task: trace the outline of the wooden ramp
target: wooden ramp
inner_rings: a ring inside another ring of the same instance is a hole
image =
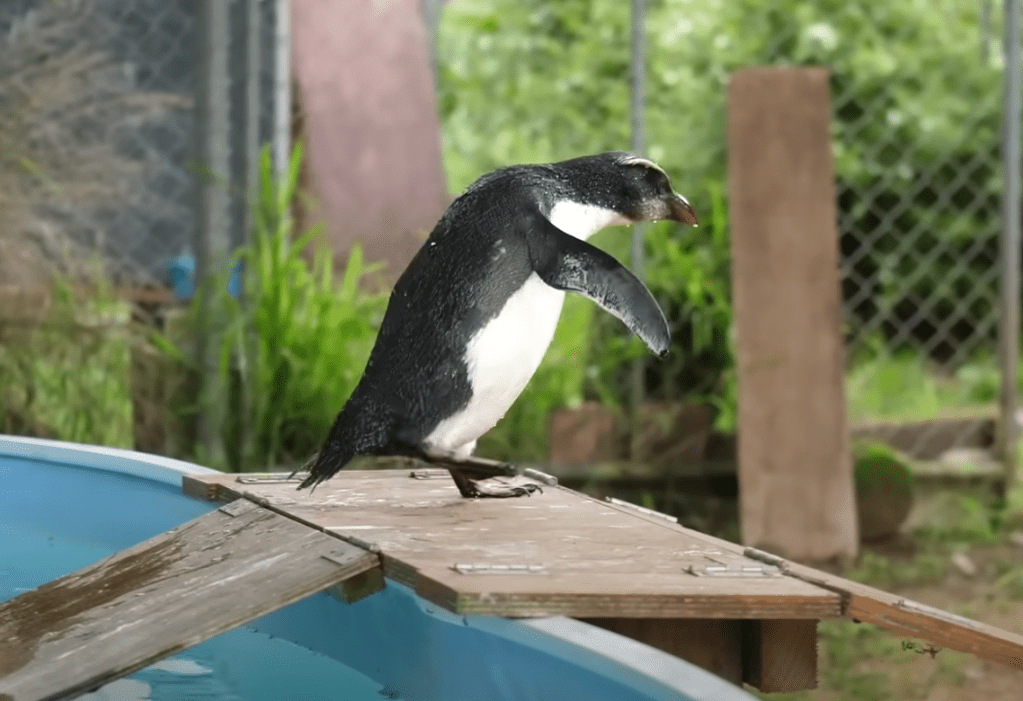
[[[328,587],[356,578],[373,581],[364,574],[380,568],[378,555],[319,532],[243,499],[70,575],[60,578],[0,605],[0,701],[36,701],[62,698],[89,690]]]

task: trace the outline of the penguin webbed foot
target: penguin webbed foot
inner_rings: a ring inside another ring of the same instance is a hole
[[[533,482],[521,481],[513,482],[509,478],[500,476],[483,479],[472,479],[457,469],[448,468],[462,496],[468,498],[507,498],[529,496],[536,491],[542,493],[542,488]]]
[[[475,457],[461,458],[457,459],[446,455],[429,454],[425,457],[432,463],[441,465],[449,471],[462,496],[468,498],[506,498],[526,496],[543,491],[541,487],[522,476],[519,469],[512,464]]]

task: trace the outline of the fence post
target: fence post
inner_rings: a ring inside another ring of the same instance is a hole
[[[645,148],[644,112],[645,94],[645,0],[632,0],[631,5],[630,108],[631,150],[638,155],[643,155]],[[644,459],[642,441],[642,428],[643,405],[645,401],[645,370],[647,360],[645,356],[640,356],[632,361],[630,384],[631,388],[630,404],[632,408],[629,454],[630,459],[636,461]],[[642,281],[644,276],[644,225],[638,224],[633,227],[631,239],[631,265],[633,273]]]
[[[196,140],[197,214],[194,246],[196,262],[196,290],[202,309],[196,331],[196,362],[200,375],[198,403],[197,447],[202,461],[222,466],[225,455],[221,433],[226,413],[227,389],[218,368],[218,340],[224,316],[222,293],[214,284],[230,252],[230,194],[223,180],[230,175],[229,52],[230,33],[229,14],[233,0],[199,3],[200,54],[196,100],[195,131]]]
[[[291,146],[291,112],[292,108],[291,87],[291,9],[290,0],[275,0],[274,105],[273,135],[272,148],[275,172],[280,178],[287,170]]]
[[[1016,414],[1018,402],[1017,375],[1020,335],[1021,202],[1020,197],[1021,133],[1021,67],[1020,63],[1021,37],[1019,0],[1005,0],[1005,55],[1002,165],[1004,177],[1003,210],[1003,227],[1000,240],[1001,278],[1000,360],[1001,370],[999,453],[1004,462],[1005,490],[1011,489],[1016,476],[1017,453],[1016,436]]]

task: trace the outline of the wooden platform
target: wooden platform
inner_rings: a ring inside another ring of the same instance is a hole
[[[456,613],[513,617],[561,615],[573,617],[745,619],[784,618],[817,619],[842,615],[838,594],[780,575],[779,568],[744,557],[741,548],[680,527],[668,518],[627,505],[598,501],[562,487],[544,487],[544,493],[510,500],[461,498],[445,470],[426,469],[413,471],[345,471],[318,487],[314,493],[298,492],[287,476],[221,475],[186,478],[186,492],[222,502],[243,496],[352,543],[381,550],[385,576],[412,587],[419,595]]]
[[[745,681],[765,691],[792,691],[816,686],[816,621],[826,618],[847,617],[1023,670],[1023,637],[679,526],[669,517],[628,504],[600,501],[558,486],[546,486],[542,494],[511,500],[463,500],[446,471],[429,469],[343,471],[311,493],[295,491],[297,481],[284,474],[185,477],[184,491],[196,497],[223,502],[243,497],[348,542],[381,553],[385,576],[414,588],[418,595],[456,613],[517,617],[559,615],[580,618],[660,647],[737,682]]]

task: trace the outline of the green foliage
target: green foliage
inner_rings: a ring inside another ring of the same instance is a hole
[[[935,583],[942,581],[948,571],[948,554],[936,548],[918,553],[907,559],[888,558],[869,551],[864,551],[857,561],[843,574],[846,578],[888,590],[902,586]]]
[[[648,364],[647,384],[654,396],[716,397],[719,429],[734,428],[735,381],[729,344],[728,233],[724,213],[725,93],[730,72],[747,65],[826,65],[830,70],[835,119],[832,128],[843,255],[855,257],[858,276],[881,280],[856,312],[864,320],[880,313],[892,322],[915,314],[920,300],[938,297],[930,316],[945,320],[961,300],[970,299],[968,318],[986,318],[991,310],[987,276],[996,230],[999,180],[993,168],[998,140],[1000,75],[997,41],[989,46],[995,59],[988,65],[981,64],[976,4],[952,0],[883,4],[862,0],[809,3],[751,0],[651,0],[647,12],[647,152],[668,170],[676,190],[692,199],[702,225],[691,231],[665,224],[648,230],[646,280],[668,314],[676,337],[670,362]],[[446,162],[451,188],[461,189],[480,173],[513,162],[541,162],[628,146],[629,6],[612,0],[549,2],[541,0],[455,0],[445,9],[439,39],[439,94]],[[873,368],[852,377],[853,415],[930,414],[947,401],[944,387],[930,376],[894,396],[874,388],[899,380],[897,368],[877,379]],[[592,366],[601,368],[600,383],[621,398],[626,354],[635,353],[635,343],[610,343],[620,329],[599,315]],[[954,406],[973,404],[991,392],[991,373],[982,362],[959,378],[971,388],[964,398],[952,390]],[[884,235],[872,240],[881,218],[891,222]],[[606,247],[623,254],[625,237],[617,233],[617,246]],[[890,342],[893,326],[884,325],[882,344]],[[844,291],[847,297],[862,291],[851,282]],[[973,334],[969,321],[955,333]]]
[[[897,534],[908,515],[913,504],[914,478],[909,466],[894,450],[881,443],[862,443],[853,448],[854,465],[853,469],[859,532],[862,541],[886,539]]]
[[[253,208],[253,226],[248,244],[236,253],[242,265],[242,294],[239,300],[228,297],[225,284],[216,286],[229,319],[220,339],[221,370],[225,386],[229,384],[232,366],[236,366],[241,379],[240,415],[232,417],[233,429],[241,434],[228,438],[241,444],[240,461],[245,470],[299,461],[318,450],[331,422],[361,376],[385,307],[386,297],[360,290],[360,283],[369,270],[363,265],[360,248],[353,248],[340,280],[335,280],[331,255],[325,246],[315,245],[315,229],[294,239],[289,208],[294,196],[302,152],[299,144],[291,156],[287,173],[279,180],[274,180],[268,148],[260,153],[260,190]],[[197,297],[195,310],[203,308]]]
[[[37,435],[75,442],[128,448],[132,447],[132,410],[129,383],[129,350],[132,339],[127,306],[116,300],[104,286],[94,286],[88,299],[77,297],[70,281],[54,278],[50,293],[50,309],[38,321],[0,322],[0,433]]]
[[[917,529],[914,534],[919,541],[937,544],[989,544],[997,542],[1000,538],[1000,508],[993,498],[975,493],[942,493],[935,496],[935,511],[941,514],[941,518],[934,519]]]
[[[864,442],[856,445],[853,450],[854,466],[854,478],[858,490],[901,491],[911,491],[913,483],[913,474],[904,460],[899,457],[893,449],[882,443]]]
[[[993,583],[993,586],[1004,591],[1013,599],[1018,601],[1023,599],[1023,565],[1015,564],[999,563],[999,570]]]
[[[881,344],[875,340],[870,351],[861,349],[846,376],[846,392],[849,415],[852,420],[870,418],[915,419],[936,418],[953,408],[967,411],[971,408],[988,408],[996,398],[999,384],[999,374],[992,359],[980,358],[966,363],[950,374],[941,374],[917,355],[909,352],[889,353],[876,347]]]

